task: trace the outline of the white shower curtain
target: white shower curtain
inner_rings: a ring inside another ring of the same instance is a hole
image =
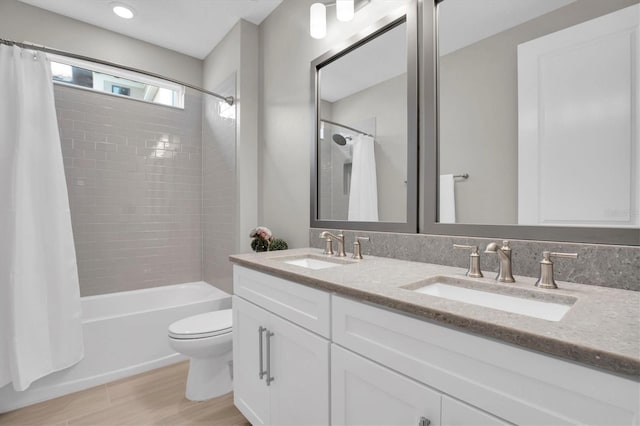
[[[353,141],[353,158],[350,191],[349,196],[348,221],[378,221],[378,205],[377,182],[374,138],[364,135],[357,135]]]
[[[48,374],[75,364],[83,357],[79,285],[68,198],[57,122],[49,61],[44,54],[31,52],[14,46],[0,45],[0,387],[13,383],[14,390],[24,390],[35,380]]]

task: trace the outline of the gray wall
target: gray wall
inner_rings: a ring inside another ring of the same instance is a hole
[[[69,197],[78,264],[81,295],[86,296],[201,280],[201,161],[202,97],[198,92],[187,91],[184,110],[152,104],[55,84],[55,97]]]
[[[518,224],[518,206],[518,99],[517,76],[517,45],[636,3],[638,0],[579,0],[562,8],[446,55],[440,59],[440,103],[439,108],[440,130],[440,165],[442,174],[450,173],[454,174],[469,173],[469,180],[456,180],[456,218],[458,223],[495,224]]]
[[[228,256],[236,251],[237,228],[236,157],[236,119],[222,118],[218,113],[219,100],[208,96],[204,101],[203,154],[203,214],[202,219],[203,241],[203,280],[230,293],[232,293],[232,272]],[[236,77],[234,73],[216,88],[221,93],[235,93]]]
[[[312,133],[310,66],[311,61],[374,23],[407,3],[403,0],[375,1],[358,11],[353,21],[347,23],[337,22],[330,7],[327,14],[327,37],[321,41],[310,38],[308,26],[309,8],[314,0],[285,0],[260,26],[261,82],[260,125],[261,149],[260,204],[262,213],[261,222],[290,243],[290,247],[303,247],[308,245],[310,169],[310,152]]]
[[[232,267],[228,259],[229,254],[250,251],[249,231],[259,225],[258,220],[258,86],[258,26],[241,19],[207,57],[204,62],[204,88],[225,94],[233,94],[236,98],[236,119],[233,123],[227,120],[210,121],[212,115],[207,111],[205,132],[213,125],[217,128],[205,138],[204,186],[205,190],[204,249],[203,275],[206,281],[228,292],[232,293]]]
[[[198,59],[119,34],[13,0],[0,0],[0,37],[17,41],[30,42],[54,48],[101,59],[157,73],[199,86],[202,84],[202,61]]]

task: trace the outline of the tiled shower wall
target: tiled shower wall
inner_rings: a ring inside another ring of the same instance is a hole
[[[202,95],[194,91],[187,91],[184,110],[156,105],[55,84],[54,89],[70,203],[80,282],[81,295],[86,296],[200,280],[202,276],[202,233],[201,220],[202,198]]]

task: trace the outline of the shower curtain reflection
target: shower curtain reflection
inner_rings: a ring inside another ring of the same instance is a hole
[[[351,183],[349,197],[348,221],[378,221],[378,202],[377,177],[374,138],[366,135],[360,134],[355,137],[353,144],[353,163],[351,177]]]
[[[357,133],[331,123],[321,122],[318,158],[319,166],[318,172],[319,188],[319,207],[320,217],[335,220],[348,220],[349,197],[351,185],[351,174],[353,162],[353,146],[352,142]]]

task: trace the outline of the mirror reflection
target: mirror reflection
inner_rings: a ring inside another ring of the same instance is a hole
[[[485,0],[446,0],[438,5],[439,187],[439,223],[449,223],[638,228],[640,224],[640,150],[638,146],[638,19],[640,12],[638,0]]]
[[[318,134],[318,219],[323,220],[370,222],[405,222],[407,218],[407,63],[407,22],[403,22],[319,69]]]

